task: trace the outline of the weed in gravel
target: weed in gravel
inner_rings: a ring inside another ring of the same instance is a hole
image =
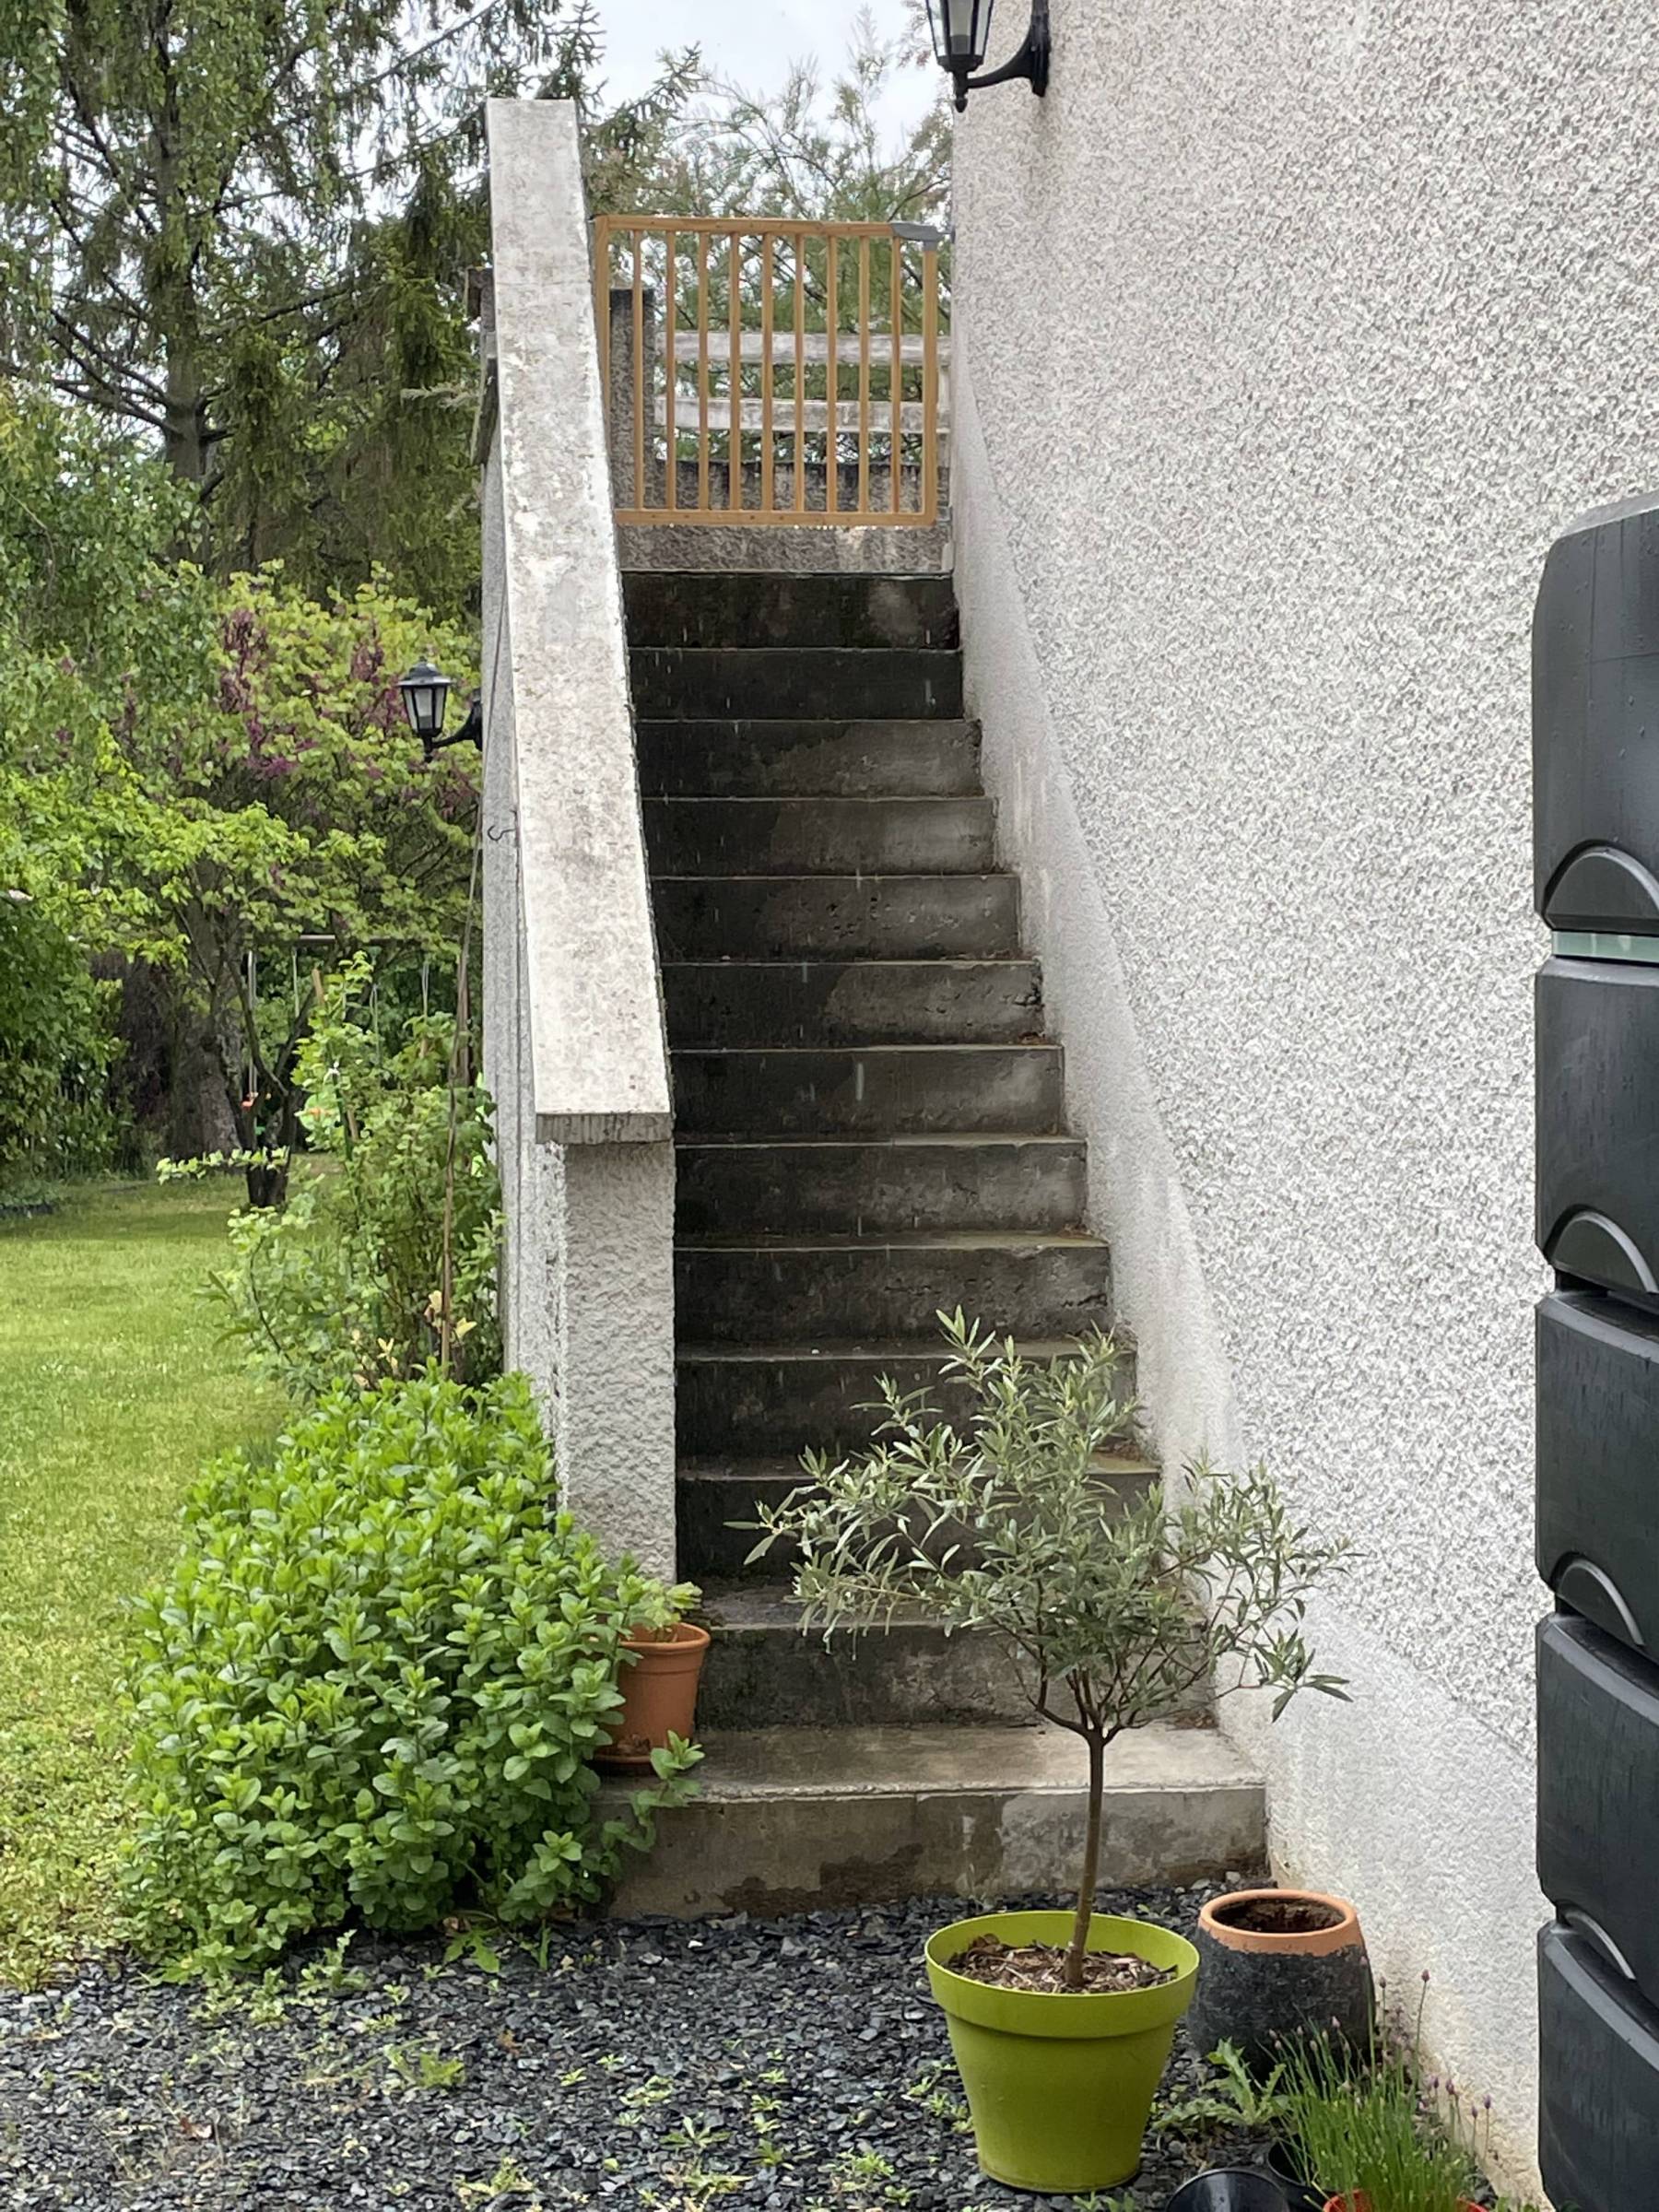
[[[389,2045],[384,2053],[387,2070],[386,2087],[399,2088],[406,2094],[450,2091],[460,2087],[465,2079],[465,2062],[458,2056],[447,2056],[429,2046]]]

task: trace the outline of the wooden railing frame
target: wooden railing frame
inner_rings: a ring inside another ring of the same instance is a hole
[[[594,218],[592,242],[595,318],[618,525],[930,527],[938,521],[943,370],[949,341],[940,331],[939,236],[886,223],[823,223],[779,218],[694,218],[632,215]],[[752,241],[759,265],[758,327],[746,322],[737,256]],[[888,245],[888,326],[872,327],[872,263],[883,241]],[[823,329],[808,328],[808,253],[824,245]],[[808,440],[824,440],[824,506],[807,505]],[[723,329],[711,314],[712,275],[724,250],[728,302]],[[843,330],[842,256],[850,253],[858,273],[853,327]],[[744,504],[746,439],[759,438],[758,504]],[[888,499],[872,504],[873,447],[886,441]],[[726,499],[717,505],[712,498],[714,439],[724,438]],[[856,442],[855,497],[841,499],[842,442]],[[647,241],[662,249],[662,307],[644,270]],[[680,280],[684,269],[694,270],[695,325],[681,318]],[[695,500],[681,498],[681,445],[691,440]],[[781,281],[793,285],[793,307],[782,328],[775,314]],[[787,498],[776,496],[781,442],[792,463]],[[823,363],[825,396],[807,397],[809,370]],[[758,370],[758,391],[746,395],[740,380],[750,366]],[[686,365],[695,369],[695,401],[680,388]],[[855,371],[855,395],[842,400],[842,371]],[[724,368],[725,397],[712,394],[712,371]],[[778,370],[790,371],[791,391],[776,393]],[[919,372],[919,392],[906,396],[906,371]],[[626,281],[615,281],[612,259],[619,248]],[[906,247],[920,251],[919,269],[907,271]],[[904,490],[913,467],[916,500],[904,504]],[[906,307],[913,308],[919,329],[905,329]],[[905,463],[907,441],[920,460]],[[873,388],[884,372],[886,396]]]

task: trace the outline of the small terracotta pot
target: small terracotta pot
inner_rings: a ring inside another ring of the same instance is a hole
[[[1363,2051],[1374,2027],[1374,1996],[1367,1953],[1355,1908],[1343,1899],[1307,1890],[1262,1888],[1228,1893],[1209,1900],[1201,1911],[1195,1939],[1203,1963],[1188,2030],[1201,2053],[1230,2041],[1257,2070],[1270,2069],[1285,2041],[1312,2033],[1336,2037]]]
[[[1324,2208],[1324,2212],[1371,2212],[1369,2195],[1362,2192],[1352,2195],[1340,2195],[1330,2198]],[[1468,2200],[1463,2200],[1464,2212],[1480,2212],[1480,2208]]]
[[[622,1638],[622,1649],[634,1656],[619,1669],[618,1685],[625,1700],[609,1745],[596,1755],[596,1764],[628,1770],[650,1770],[652,1750],[666,1747],[670,1733],[689,1740],[693,1735],[699,1679],[711,1640],[707,1630],[689,1622],[677,1622],[670,1630]]]

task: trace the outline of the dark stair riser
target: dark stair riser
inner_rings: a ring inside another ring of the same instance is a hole
[[[745,1586],[718,1594],[703,1615],[712,1638],[699,1691],[699,1727],[712,1732],[779,1727],[1036,1724],[1018,1665],[1007,1647],[987,1634],[967,1631],[947,1637],[940,1628],[915,1622],[825,1640],[821,1627],[804,1632],[793,1609],[776,1605],[769,1593],[756,1591],[752,1616],[745,1606]],[[1171,1718],[1196,1724],[1205,1718],[1212,1700],[1201,1692]]]
[[[943,1354],[905,1347],[861,1357],[831,1349],[816,1356],[769,1350],[744,1359],[687,1345],[677,1353],[677,1431],[678,1451],[683,1458],[723,1455],[797,1457],[807,1447],[841,1452],[871,1441],[886,1415],[880,1404],[880,1378],[889,1376],[902,1391],[928,1390],[928,1403],[955,1423],[971,1421],[975,1403],[962,1384],[942,1374]],[[1135,1393],[1135,1367],[1130,1359],[1122,1370],[1124,1395]]]
[[[956,649],[960,640],[952,580],[946,575],[811,574],[710,571],[694,572],[630,571],[623,578],[628,635],[633,645],[725,648],[738,638],[752,646]]]
[[[802,1728],[935,1724],[1023,1725],[1034,1721],[1010,1657],[988,1637],[962,1634],[947,1639],[936,1627],[904,1626],[859,1637],[839,1635],[826,1644],[821,1632],[805,1633],[794,1620],[726,1629],[709,1619],[713,1636],[699,1689],[699,1729],[746,1730],[786,1725]]]
[[[760,1504],[780,1507],[789,1494],[807,1482],[799,1464],[782,1461],[753,1463],[692,1463],[680,1470],[677,1488],[681,1571],[696,1581],[774,1582],[794,1569],[794,1546],[778,1542],[751,1565],[749,1556],[764,1533],[755,1524]],[[1139,1467],[1122,1473],[1101,1474],[1101,1511],[1109,1514],[1143,1502],[1154,1477]],[[979,1558],[974,1531],[959,1527],[934,1537],[934,1545],[953,1545],[957,1564],[972,1565]]]
[[[985,874],[994,868],[994,827],[992,802],[983,798],[817,798],[786,799],[650,799],[644,805],[646,847],[652,873],[665,877],[755,876]]]
[[[735,717],[906,719],[962,716],[961,656],[952,650],[756,648],[706,649],[636,646],[629,653],[633,708],[637,719]]]
[[[811,1230],[868,1233],[897,1230],[994,1228],[1008,1223],[1043,1231],[1074,1229],[1082,1221],[1087,1198],[1085,1147],[1076,1139],[1005,1141],[989,1138],[968,1143],[917,1140],[845,1144],[682,1143],[677,1157],[677,1226],[681,1237],[729,1233],[736,1225],[765,1234]]]
[[[641,791],[648,795],[720,796],[865,795],[876,791],[889,796],[976,796],[981,793],[979,725],[959,720],[842,720],[828,719],[637,720],[636,739]]]
[[[995,958],[1020,952],[1018,884],[1006,875],[808,876],[771,877],[656,877],[652,887],[660,957],[665,960],[722,959]]]
[[[872,1135],[935,1132],[1045,1133],[1058,1130],[1063,1097],[1062,1055],[1053,1046],[892,1047],[853,1051],[676,1051],[672,1056],[677,1129],[682,1135]]]
[[[1014,959],[937,961],[714,961],[665,963],[663,977],[669,1040],[676,1046],[729,1046],[1017,1042],[1037,1037],[1042,1026],[1040,971],[1035,962]]]
[[[1110,1321],[1110,1266],[1106,1246],[1091,1241],[1049,1244],[1015,1241],[1002,1244],[817,1244],[745,1249],[681,1248],[674,1255],[677,1325],[692,1341],[740,1345],[767,1340],[846,1340],[865,1331],[896,1340],[935,1341],[938,1312],[960,1308],[996,1333],[1043,1337],[1079,1336]]]

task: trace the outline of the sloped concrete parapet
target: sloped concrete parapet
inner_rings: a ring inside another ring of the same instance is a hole
[[[575,111],[568,102],[490,101],[495,410],[485,456],[485,1075],[496,1100],[506,1230],[502,1284],[507,1359],[529,1374],[548,1417],[562,1500],[605,1545],[666,1576],[676,1569],[672,1236],[674,1172],[667,1055],[646,873]]]

